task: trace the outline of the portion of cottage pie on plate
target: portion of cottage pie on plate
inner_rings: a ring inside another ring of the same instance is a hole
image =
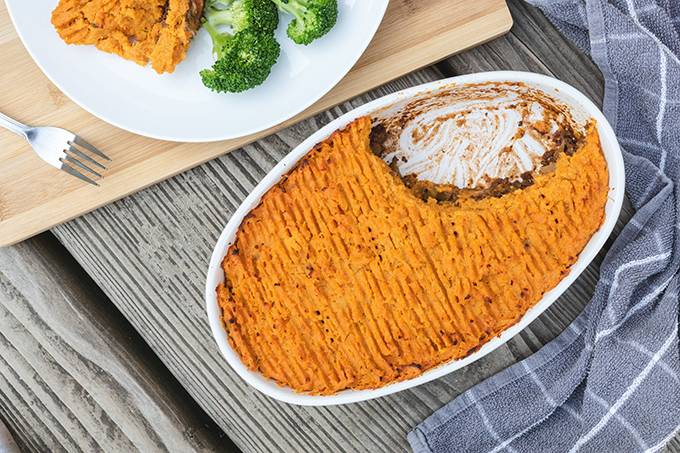
[[[349,389],[371,389],[414,377],[434,367],[467,356],[514,323],[564,278],[589,240],[603,223],[610,178],[594,120],[578,125],[564,107],[547,96],[520,84],[482,84],[457,86],[414,101],[396,110],[357,119],[312,149],[280,182],[270,189],[244,219],[222,263],[225,280],[216,290],[230,344],[247,367],[299,392],[326,395]]]
[[[149,63],[157,73],[173,72],[175,68],[185,57],[191,41],[201,24],[201,17],[203,13],[204,0],[149,0],[145,1],[131,0],[61,0],[52,14],[52,23],[60,36],[67,44],[87,44],[94,45],[102,51],[113,53],[142,65]]]

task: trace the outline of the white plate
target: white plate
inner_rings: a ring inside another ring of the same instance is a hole
[[[205,293],[208,316],[212,332],[223,355],[234,370],[249,384],[271,397],[289,403],[308,406],[343,404],[367,400],[397,392],[431,381],[463,367],[481,358],[503,344],[526,327],[552,304],[574,281],[589,264],[604,245],[615,225],[622,206],[624,194],[624,169],[621,151],[613,130],[599,109],[581,93],[572,87],[558,80],[538,74],[509,71],[482,73],[462,76],[423,85],[392,94],[364,105],[333,121],[303,142],[288,155],[263,179],[232,216],[217,242],[209,266]],[[318,396],[296,393],[292,389],[280,386],[260,374],[247,369],[230,345],[222,321],[215,290],[224,277],[220,265],[243,219],[259,202],[260,198],[286,174],[315,145],[337,130],[341,129],[357,118],[408,99],[421,92],[430,92],[454,83],[475,83],[488,81],[507,82],[523,82],[528,85],[542,90],[571,108],[576,116],[596,119],[602,147],[608,165],[610,193],[605,208],[605,219],[601,228],[593,235],[569,273],[555,288],[547,292],[542,299],[525,314],[519,322],[485,344],[476,352],[462,359],[452,361],[430,370],[415,378],[395,383],[374,390],[346,390],[332,396]]]
[[[5,0],[16,30],[34,60],[51,81],[78,105],[103,120],[123,129],[152,138],[183,142],[207,142],[240,137],[270,128],[298,114],[322,97],[342,79],[357,61],[373,37],[384,15],[389,0],[339,0],[338,24],[327,35],[308,46],[298,46],[286,37],[285,29],[288,21],[283,15],[277,34],[283,51],[268,80],[261,86],[241,94],[215,94],[202,85],[198,72],[212,64],[211,41],[206,32],[202,29],[192,43],[186,59],[179,65],[173,74],[158,75],[149,67],[145,68],[116,56],[99,51],[92,46],[69,46],[60,39],[50,22],[51,13],[59,0]]]

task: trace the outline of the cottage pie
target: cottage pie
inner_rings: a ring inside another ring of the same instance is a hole
[[[200,26],[200,20],[203,10],[204,0],[61,0],[52,14],[52,23],[61,38],[68,44],[94,45],[102,51],[113,53],[142,65],[150,64],[157,73],[173,72],[178,63],[184,59],[191,41]]]
[[[361,117],[313,148],[286,177],[264,195],[259,205],[245,218],[222,264],[226,281],[216,289],[230,343],[247,367],[297,391],[325,395],[348,389],[371,389],[416,376],[448,361],[465,357],[515,323],[567,274],[588,241],[602,224],[608,191],[608,170],[593,121],[578,129],[560,109],[526,99],[480,113],[477,108],[429,118],[429,128],[413,127],[413,119],[454,101],[413,104],[387,122]],[[476,140],[457,150],[471,163],[466,167],[454,159],[441,175],[437,170],[448,165],[439,154],[444,129],[475,129],[474,122],[495,121],[500,129],[506,120],[514,122],[508,145],[498,150],[493,160],[486,154],[496,141]],[[522,111],[519,119],[504,111],[505,107]],[[425,162],[421,158],[426,147],[431,155]],[[538,153],[538,142],[551,147]],[[420,153],[408,151],[418,141]]]

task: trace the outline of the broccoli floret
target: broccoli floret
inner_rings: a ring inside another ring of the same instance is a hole
[[[208,0],[204,14],[204,26],[212,38],[213,52],[217,59],[212,68],[201,71],[200,75],[205,86],[217,92],[241,92],[262,84],[269,75],[280,54],[280,47],[273,34],[278,24],[278,10],[271,0]]]
[[[271,0],[207,0],[204,12],[204,20],[215,29],[222,27],[231,27],[233,33],[248,29],[261,33],[269,34],[274,32],[278,25],[279,18],[277,9]]]
[[[337,0],[273,0],[281,10],[294,16],[294,18],[289,25],[287,31],[288,36],[296,43],[307,45],[316,39],[321,37],[330,31],[334,26],[337,20],[338,11]]]
[[[217,92],[241,92],[255,87],[263,83],[268,77],[280,54],[280,46],[272,34],[257,33],[247,29],[237,33],[225,41],[225,45],[218,52],[219,57],[211,69],[202,70],[200,74],[205,86]]]

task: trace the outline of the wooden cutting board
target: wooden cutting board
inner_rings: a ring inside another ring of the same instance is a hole
[[[353,69],[335,88],[313,106],[294,118],[267,131],[235,140],[205,144],[179,144],[148,139],[118,129],[92,116],[65,97],[42,73],[29,56],[13,28],[4,3],[0,4],[0,111],[27,124],[57,126],[72,130],[108,154],[113,160],[99,187],[90,186],[43,163],[20,137],[0,129],[0,246],[10,245],[230,151],[340,103],[398,77],[507,32],[513,23],[504,0],[391,0],[387,13],[372,43]]]

